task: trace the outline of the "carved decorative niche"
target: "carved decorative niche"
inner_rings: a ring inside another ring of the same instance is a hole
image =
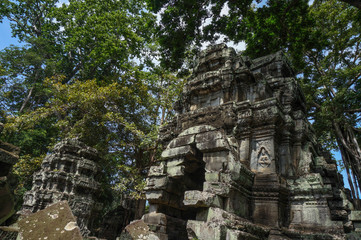
[[[258,154],[258,165],[263,168],[267,168],[271,166],[272,160],[270,154],[266,147],[263,146],[259,149]]]

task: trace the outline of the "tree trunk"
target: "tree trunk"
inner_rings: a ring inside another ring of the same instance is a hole
[[[352,128],[348,124],[344,123],[342,124],[333,120],[333,124],[335,132],[338,145],[341,152],[343,162],[349,176],[349,170],[351,170],[352,177],[354,181],[353,183],[350,176],[348,178],[354,200],[355,207],[358,209],[361,209],[359,196],[361,177],[361,151],[359,146],[354,132]]]

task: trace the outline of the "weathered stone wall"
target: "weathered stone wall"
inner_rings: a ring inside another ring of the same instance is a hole
[[[160,239],[300,239],[306,236],[311,239],[341,237],[353,228],[350,213],[353,208],[348,190],[344,189],[342,179],[336,168],[336,164],[318,145],[311,126],[306,119],[305,99],[287,60],[281,52],[253,60],[237,54],[233,49],[222,44],[210,47],[201,53],[191,76],[184,88],[181,98],[175,105],[178,115],[167,125],[160,130],[160,139],[166,147],[156,165],[151,168],[147,179],[146,196],[150,206],[150,213],[143,216],[144,220]]]
[[[124,229],[131,221],[140,219],[144,213],[145,209],[145,199],[139,199],[131,198],[127,195],[123,195],[122,199],[117,202],[118,206],[114,209],[106,213],[102,218],[101,224],[100,228],[99,233],[95,234],[101,239],[114,240],[119,236]]]
[[[0,224],[7,220],[14,212],[14,200],[10,188],[8,184],[7,178],[11,169],[13,165],[17,162],[19,153],[20,153],[20,149],[8,143],[0,141]],[[2,132],[4,124],[0,123],[0,133]]]

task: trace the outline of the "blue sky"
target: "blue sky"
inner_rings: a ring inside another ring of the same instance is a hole
[[[20,44],[17,38],[12,38],[12,35],[9,21],[7,19],[3,19],[2,23],[0,23],[0,48],[1,50],[7,47],[11,44],[17,45],[21,45]]]
[[[11,38],[11,31],[9,22],[6,18],[5,20],[4,18],[3,23],[0,23],[0,49],[2,49],[10,45],[11,44],[17,44],[17,42],[15,39]]]

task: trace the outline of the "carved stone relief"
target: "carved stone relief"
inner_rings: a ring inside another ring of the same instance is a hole
[[[271,158],[269,152],[266,148],[262,146],[259,151],[258,154],[258,164],[259,166],[264,168],[269,167],[270,167],[271,163]]]

